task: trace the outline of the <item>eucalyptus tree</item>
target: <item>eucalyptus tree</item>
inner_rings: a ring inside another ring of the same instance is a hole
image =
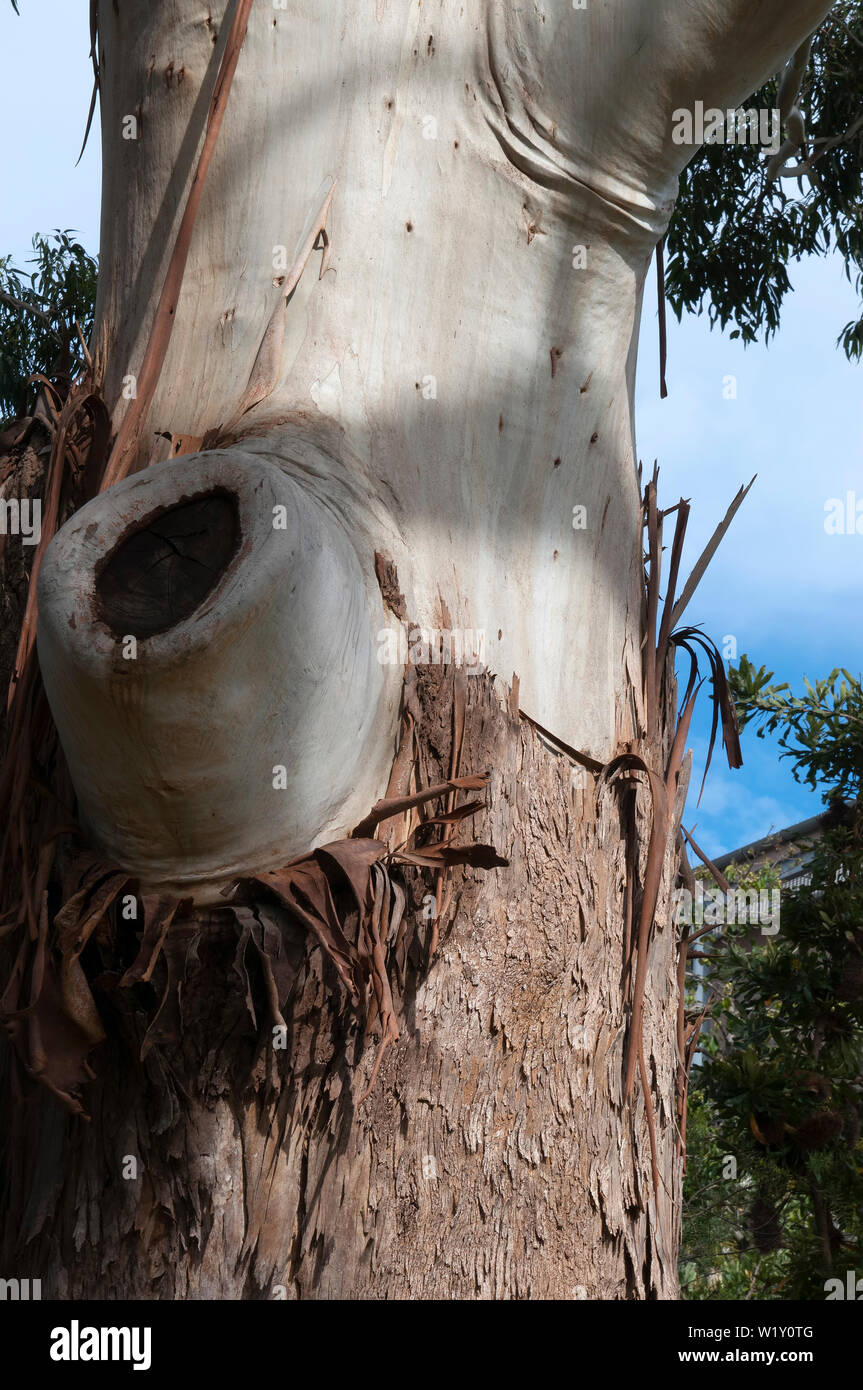
[[[680,111],[731,110],[778,71],[782,159],[806,141],[797,102],[808,37],[830,9],[825,0],[544,0],[531,8],[491,2],[216,0],[92,6],[104,167],[99,289],[88,366],[57,417],[45,527],[16,659],[7,761],[6,905],[21,942],[2,1002],[15,1053],[46,1096],[14,1111],[5,1246],[63,1295],[190,1297],[676,1297],[685,1034],[676,938],[668,909],[686,775],[683,754],[694,680],[676,721],[673,650],[700,640],[678,624],[693,586],[675,594],[687,505],[680,503],[659,610],[662,517],[654,481],[639,478],[632,422],[637,330],[648,265],[673,213],[679,176],[697,147],[680,139]],[[736,740],[720,662],[710,663],[731,760]],[[26,775],[32,755],[39,785],[65,791],[64,818]],[[63,756],[46,721],[43,680]]]

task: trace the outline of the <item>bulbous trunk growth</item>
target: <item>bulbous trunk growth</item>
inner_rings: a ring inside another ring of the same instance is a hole
[[[99,848],[140,879],[143,892],[171,892],[208,902],[233,878],[284,863],[310,847],[309,826],[319,838],[335,838],[338,826],[357,822],[386,785],[400,682],[377,659],[371,622],[385,623],[380,591],[366,582],[353,535],[334,505],[302,488],[254,441],[248,446],[157,465],[128,479],[77,512],[57,535],[40,574],[38,651],[42,673],[76,791],[83,825]]]

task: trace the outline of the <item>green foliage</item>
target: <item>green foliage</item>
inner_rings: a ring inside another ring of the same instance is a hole
[[[37,389],[28,379],[37,372],[51,380],[62,397],[84,358],[78,328],[86,342],[92,331],[96,290],[97,262],[74,240],[72,232],[56,230],[50,237],[33,236],[33,270],[29,273],[14,268],[11,256],[0,257],[0,413],[5,417],[25,416],[32,407]]]
[[[681,1294],[684,1299],[719,1301],[753,1298],[785,1298],[796,1253],[805,1242],[805,1218],[799,1198],[782,1200],[772,1161],[756,1153],[749,1155],[747,1171],[733,1168],[738,1156],[730,1151],[724,1126],[699,1074],[695,1076],[689,1096],[687,1129],[687,1167],[684,1184],[684,1224],[680,1263]],[[760,1248],[775,1244],[776,1224],[774,1213],[778,1214],[785,1243],[778,1249]],[[751,1220],[754,1206],[756,1221]]]
[[[817,186],[784,180],[767,183],[765,153],[756,146],[706,145],[683,173],[677,207],[669,229],[666,292],[675,313],[708,311],[711,325],[734,326],[730,335],[752,343],[763,330],[766,341],[777,330],[783,299],[791,287],[787,266],[805,255],[839,251],[849,278],[863,297],[863,27],[862,0],[839,0],[814,37],[808,69],[798,101],[807,121],[807,154],[813,158]],[[838,339],[850,359],[863,356],[863,317],[846,325]],[[774,78],[741,104],[745,108],[774,108],[778,84]]]
[[[771,684],[774,673],[762,667],[757,671],[744,653],[737,668],[728,671],[729,687],[736,704],[740,726],[756,720],[758,737],[778,733],[782,756],[792,758],[794,778],[814,787],[825,784],[829,789],[828,798],[858,801],[863,787],[863,695],[860,680],[843,668],[836,668],[824,679],[812,684],[804,677],[804,695],[793,697],[787,683]]]
[[[688,1297],[824,1298],[824,1279],[863,1267],[863,1147],[859,1141],[863,1111],[863,813],[857,799],[863,756],[863,688],[847,671],[835,671],[797,696],[745,657],[728,676],[742,726],[755,720],[761,731],[778,732],[785,755],[792,757],[796,776],[821,789],[834,814],[822,840],[813,847],[810,885],[782,894],[779,935],[768,939],[726,926],[708,949],[706,981],[718,998],[691,1089],[682,1273]],[[722,1176],[728,1155],[737,1163],[736,1177]]]

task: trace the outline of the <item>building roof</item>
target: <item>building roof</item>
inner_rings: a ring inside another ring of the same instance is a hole
[[[773,850],[786,843],[794,843],[813,836],[818,837],[827,827],[835,815],[829,810],[788,827],[771,833],[730,852],[714,860],[715,866],[721,870],[731,864],[754,858]]]

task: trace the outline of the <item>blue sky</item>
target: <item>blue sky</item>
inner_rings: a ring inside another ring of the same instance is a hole
[[[709,328],[706,318],[669,319],[668,398],[659,400],[655,291],[646,295],[642,324],[636,410],[637,450],[646,464],[659,460],[661,496],[667,506],[682,495],[693,500],[683,571],[688,571],[740,484],[758,476],[689,608],[686,620],[698,624],[719,643],[729,634],[737,639],[737,650],[799,689],[804,674],[815,680],[839,664],[858,674],[863,666],[863,632],[858,618],[863,536],[825,533],[825,501],[855,490],[863,501],[863,368],[849,364],[834,344],[840,330],[857,312],[855,296],[839,261],[809,258],[790,269],[795,293],[787,299],[779,332],[769,346],[746,347]],[[694,807],[710,729],[705,700],[692,739],[697,775],[687,811],[687,824],[699,823],[695,837],[708,853],[721,853],[821,810],[820,797],[794,782],[787,759],[779,762],[774,744],[746,730],[743,744],[744,768],[731,772],[721,757],[713,762],[700,808]],[[723,399],[724,378],[737,377],[737,399]]]
[[[0,254],[14,253],[19,263],[27,253],[33,233],[46,233],[56,227],[77,229],[87,250],[97,251],[99,239],[100,171],[98,110],[85,154],[76,170],[75,163],[81,147],[92,86],[92,70],[89,57],[89,0],[19,0],[20,18],[15,15],[10,0],[0,0],[0,51],[2,55],[2,81],[0,85],[0,128],[5,132],[0,167],[4,195],[0,221]]]
[[[669,319],[668,399],[659,400],[655,289],[649,276],[642,324],[636,414],[638,451],[647,468],[658,458],[662,505],[687,497],[693,502],[683,572],[688,570],[739,486],[757,472],[758,478],[686,615],[718,641],[732,634],[739,650],[799,687],[804,673],[813,679],[842,664],[856,674],[863,668],[863,634],[859,620],[863,536],[825,534],[825,501],[855,490],[863,500],[863,369],[849,365],[834,344],[840,330],[857,312],[856,298],[838,262],[810,259],[790,269],[795,292],[787,301],[780,331],[770,346],[744,347],[708,327],[707,318]],[[0,86],[0,128],[19,137],[3,142],[2,182],[7,194],[0,219],[0,255],[12,251],[20,266],[34,233],[64,227],[76,228],[85,247],[96,252],[99,238],[99,158],[98,115],[82,162],[75,167],[91,92],[87,0],[21,0],[17,19],[8,0],[0,0],[3,76]],[[696,768],[686,821],[707,853],[718,854],[821,810],[819,798],[794,782],[788,764],[778,761],[775,745],[744,734],[744,768],[732,773],[717,756],[699,809],[695,805],[710,720],[705,699],[692,731]],[[723,383],[729,375],[737,379],[737,399],[723,399]]]

